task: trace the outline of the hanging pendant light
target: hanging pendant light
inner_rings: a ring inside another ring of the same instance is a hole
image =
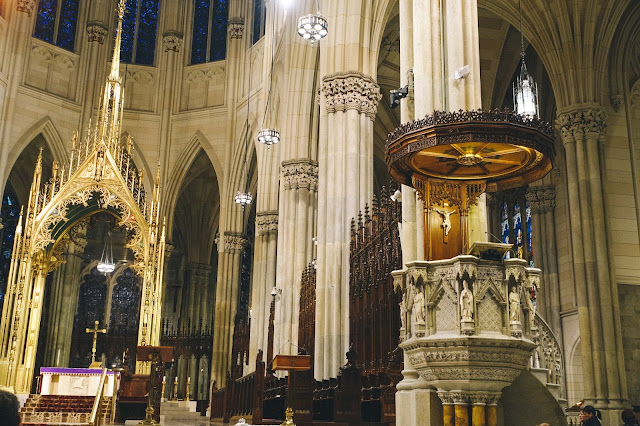
[[[269,147],[280,142],[280,132],[274,128],[264,127],[268,115],[270,115],[270,105],[272,90],[274,60],[274,53],[276,45],[275,40],[276,31],[275,30],[275,20],[272,16],[272,30],[271,39],[272,43],[271,50],[271,62],[269,80],[269,86],[263,119],[263,127],[258,134],[258,140],[260,143]]]
[[[305,39],[310,39],[312,43],[317,40],[320,40],[328,35],[328,21],[320,14],[318,0],[316,0],[316,7],[317,11],[316,14],[312,14],[301,16],[298,20],[298,34]]]
[[[280,142],[280,134],[278,130],[266,128],[259,131],[258,136],[258,141],[266,146],[270,146],[276,144]]]
[[[514,109],[517,114],[524,116],[528,118],[539,117],[538,94],[537,85],[527,70],[525,59],[525,55],[522,28],[522,14],[519,0],[520,27],[521,43],[521,63],[520,76],[516,78],[516,82],[513,87],[513,91]]]
[[[109,230],[108,234],[108,238],[105,242],[101,259],[97,266],[97,270],[101,273],[106,274],[114,272],[115,268],[115,264],[113,260],[112,244],[111,237],[111,233]]]
[[[251,204],[253,200],[253,198],[250,192],[246,192],[238,191],[235,196],[235,203],[240,205],[244,208],[246,206]]]

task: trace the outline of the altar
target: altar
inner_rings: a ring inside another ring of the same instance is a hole
[[[41,382],[41,395],[61,395],[84,396],[95,396],[97,392],[102,372],[102,369],[70,368],[48,367],[41,367],[40,372],[42,377]],[[119,386],[120,378],[120,372],[107,371],[105,381],[104,396],[108,397],[113,396],[114,382],[117,381],[116,388]]]

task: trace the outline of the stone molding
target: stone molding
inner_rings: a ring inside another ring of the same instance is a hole
[[[606,113],[599,108],[595,107],[593,108],[587,108],[575,111],[559,114],[556,119],[556,126],[561,132],[563,143],[573,142],[575,140],[582,140],[584,136],[598,137],[603,136],[606,132],[606,124],[607,118]]]
[[[163,47],[165,52],[170,51],[179,52],[181,48],[183,40],[183,36],[181,33],[173,31],[168,31],[163,34]]]
[[[266,235],[277,232],[278,228],[278,221],[279,215],[277,211],[264,211],[256,214],[256,229],[257,235]]]
[[[554,186],[545,186],[543,187],[529,187],[526,194],[526,198],[530,205],[532,213],[541,213],[555,210],[556,203],[556,191]]]
[[[17,11],[20,12],[27,13],[29,17],[31,15],[35,8],[36,2],[35,0],[18,0],[17,3]]]
[[[108,33],[108,29],[105,24],[96,21],[92,21],[87,23],[86,31],[87,29],[88,42],[98,42],[99,44],[103,44],[106,37]]]
[[[224,237],[224,248],[226,252],[237,253],[241,252],[244,248],[248,242],[247,238],[243,234],[231,233],[225,233],[223,237]]]
[[[328,113],[334,113],[339,111],[354,110],[364,114],[372,120],[375,119],[378,104],[382,97],[379,85],[370,77],[355,71],[340,73],[325,76],[322,81],[321,92],[324,96],[326,106]]]
[[[242,39],[244,30],[244,18],[234,17],[229,19],[228,24],[228,34],[230,39]]]
[[[282,162],[281,171],[281,175],[284,183],[283,186],[285,190],[296,189],[307,189],[312,191],[316,191],[318,186],[318,163],[312,160],[306,159],[295,159]]]

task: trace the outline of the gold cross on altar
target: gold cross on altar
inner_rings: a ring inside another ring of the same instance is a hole
[[[92,333],[93,335],[92,358],[92,362],[90,368],[96,368],[95,365],[96,364],[95,357],[96,352],[97,334],[100,333],[106,334],[107,330],[105,329],[98,329],[99,323],[100,322],[96,320],[94,324],[94,328],[93,329],[89,328],[86,328],[86,333]]]

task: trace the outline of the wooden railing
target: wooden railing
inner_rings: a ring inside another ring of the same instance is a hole
[[[89,426],[100,426],[101,413],[100,412],[103,405],[104,387],[105,382],[107,373],[107,369],[103,366],[102,372],[99,383],[90,418],[89,422]]]

